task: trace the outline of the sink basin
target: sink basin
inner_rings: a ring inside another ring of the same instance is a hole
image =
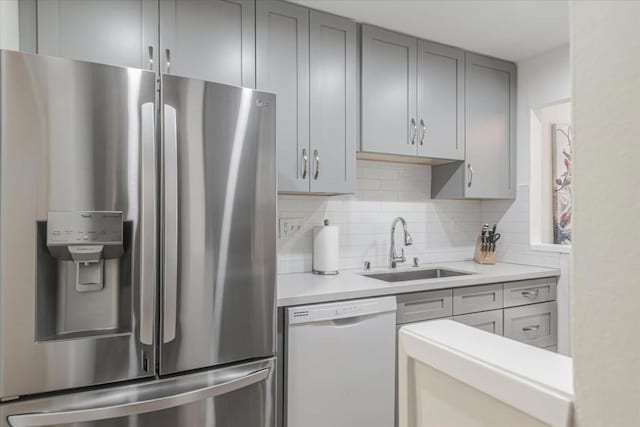
[[[404,271],[373,274],[367,274],[363,276],[388,282],[399,282],[426,279],[433,279],[469,275],[473,273],[469,273],[437,268],[436,268],[434,269],[428,269]]]

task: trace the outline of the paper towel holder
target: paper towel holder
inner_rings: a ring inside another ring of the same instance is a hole
[[[340,271],[336,270],[317,270],[315,267],[315,259],[314,261],[314,267],[312,270],[313,274],[329,276],[332,275],[338,275]],[[323,226],[325,227],[330,225],[330,223],[328,219],[324,219],[323,222]],[[314,247],[314,257],[316,256],[315,251],[315,244]],[[322,226],[320,227],[315,227],[318,228],[322,228]],[[314,240],[315,238],[315,233],[314,235]]]

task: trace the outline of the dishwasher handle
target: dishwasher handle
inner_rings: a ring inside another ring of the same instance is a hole
[[[312,323],[327,321],[333,321],[338,324],[358,322],[362,317],[383,313],[392,312],[396,312],[396,301],[395,297],[383,297],[378,298],[323,304],[287,308],[287,313],[288,323],[291,325],[295,324]]]

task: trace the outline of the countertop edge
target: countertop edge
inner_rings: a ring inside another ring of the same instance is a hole
[[[487,275],[480,274],[471,276],[465,276],[461,279],[455,280],[440,280],[432,282],[407,283],[380,288],[344,290],[328,293],[277,298],[277,308],[349,300],[359,298],[366,298],[426,291],[456,288],[496,283],[503,283],[524,280],[530,280],[554,277],[559,277],[561,273],[560,269],[556,268],[540,267],[541,271],[505,274]],[[522,266],[531,268],[535,266]]]

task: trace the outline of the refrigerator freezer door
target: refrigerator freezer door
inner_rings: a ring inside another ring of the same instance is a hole
[[[231,426],[254,427],[275,427],[274,412],[275,363],[273,358],[239,365],[133,385],[123,386],[8,404],[0,406],[0,426],[5,427],[69,426],[78,427],[226,427]]]
[[[154,375],[155,357],[155,312],[157,245],[154,241],[157,227],[155,107],[155,76],[152,72],[0,50],[0,265],[0,399],[132,379]],[[92,255],[99,267],[77,285],[79,268],[88,265],[70,255],[69,248],[77,255],[87,256],[89,245],[96,245]],[[115,231],[119,243],[114,254],[107,246]],[[99,286],[87,286],[86,282],[99,282]],[[74,220],[60,222],[55,218],[70,218]]]
[[[275,351],[276,214],[275,95],[214,83],[165,75],[162,79],[163,155],[163,277],[160,348],[160,373],[164,374],[273,355]]]

